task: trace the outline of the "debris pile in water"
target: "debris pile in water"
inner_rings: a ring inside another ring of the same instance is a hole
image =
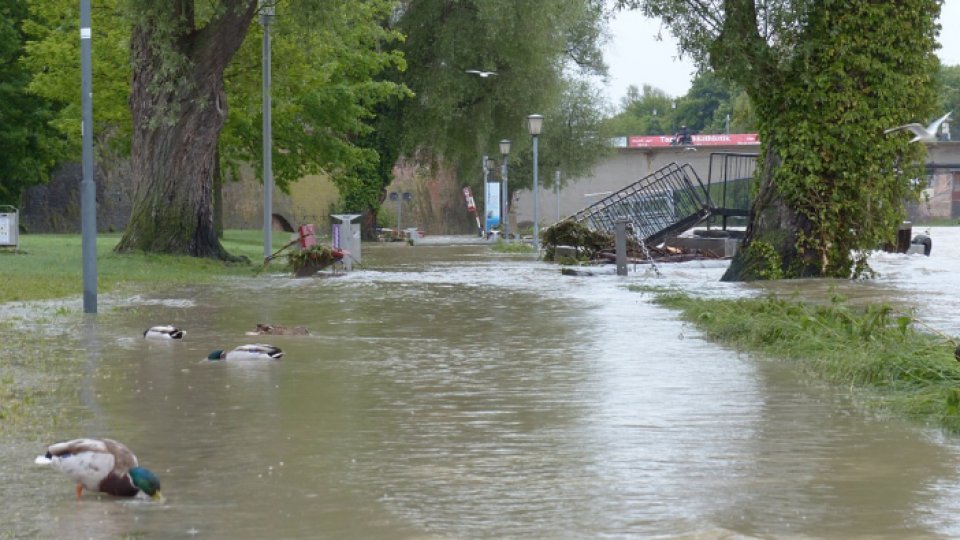
[[[545,229],[543,234],[544,260],[558,262],[563,262],[571,260],[604,263],[614,263],[616,256],[614,234],[593,230],[580,223],[570,220],[565,220]],[[709,250],[691,249],[663,245],[659,246],[646,246],[651,260],[658,262],[680,262],[705,259],[720,259],[724,256]],[[635,238],[628,234],[627,239],[627,262],[635,263],[648,261],[647,255]]]

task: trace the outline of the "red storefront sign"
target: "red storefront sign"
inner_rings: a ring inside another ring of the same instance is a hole
[[[761,144],[756,133],[750,134],[692,134],[693,146],[716,146],[739,145],[756,145]],[[668,147],[673,139],[673,135],[656,135],[654,136],[629,136],[627,147],[632,148],[657,147]]]

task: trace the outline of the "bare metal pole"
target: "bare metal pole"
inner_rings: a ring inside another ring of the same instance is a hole
[[[533,244],[535,249],[538,254],[540,249],[539,236],[539,187],[538,164],[538,134],[532,135],[532,148],[533,162],[532,166],[533,174]]]
[[[93,175],[93,153],[92,82],[91,9],[90,0],[81,0],[80,13],[82,120],[82,167],[81,200],[82,252],[83,282],[83,305],[84,313],[97,314],[97,272],[96,249],[96,188]]]
[[[560,201],[561,193],[560,184],[561,176],[561,172],[558,168],[555,172],[555,182],[554,187],[556,195],[556,221],[559,222],[561,217],[561,206]]]
[[[262,60],[263,66],[262,74],[263,84],[262,92],[263,144],[263,240],[264,258],[270,257],[272,250],[272,202],[273,186],[272,163],[271,72],[271,48],[269,28],[275,8],[261,0],[260,5],[261,13],[260,20],[263,26]]]
[[[502,205],[502,212],[501,216],[502,224],[502,236],[504,240],[509,242],[510,237],[509,228],[509,201],[508,162],[511,145],[511,140],[504,139],[499,142],[499,147],[502,159],[501,171],[502,181],[502,191],[501,195]]]

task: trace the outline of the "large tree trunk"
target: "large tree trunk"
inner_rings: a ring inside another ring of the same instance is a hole
[[[749,281],[763,279],[774,279],[790,275],[815,275],[809,261],[799,260],[800,255],[796,247],[798,233],[809,229],[809,225],[786,205],[774,180],[774,174],[780,160],[772,144],[767,144],[763,158],[759,189],[751,207],[749,221],[742,244],[722,277],[721,281]],[[795,274],[790,269],[799,269]]]
[[[140,251],[180,254],[200,257],[231,258],[217,239],[212,208],[212,189],[216,166],[218,140],[227,112],[223,73],[242,41],[256,12],[256,0],[224,0],[220,14],[201,29],[194,29],[193,0],[168,0],[157,3],[134,29],[131,40],[133,79],[130,101],[133,120],[132,154],[133,176],[137,189],[130,221],[116,250],[120,252]]]

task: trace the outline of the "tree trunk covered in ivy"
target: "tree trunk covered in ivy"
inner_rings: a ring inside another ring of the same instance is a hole
[[[806,277],[858,277],[871,274],[867,262],[869,252],[894,239],[899,223],[905,218],[905,203],[915,196],[911,178],[922,177],[923,148],[900,134],[884,134],[885,128],[926,118],[934,102],[934,22],[939,8],[934,0],[912,0],[896,3],[869,3],[830,1],[809,4],[801,17],[803,25],[790,55],[771,61],[770,46],[758,39],[754,2],[728,0],[729,41],[725,25],[716,50],[730,55],[724,48],[746,43],[755,52],[749,70],[738,72],[760,114],[763,149],[750,223],[742,247],[722,279],[741,280]]]
[[[905,203],[918,193],[913,179],[923,177],[924,147],[902,132],[884,133],[886,129],[910,122],[926,123],[940,112],[935,111],[934,79],[938,63],[934,52],[940,3],[936,0],[904,0],[896,2],[851,2],[847,0],[792,0],[771,3],[754,0],[729,0],[691,10],[686,0],[619,0],[623,7],[642,7],[646,14],[660,17],[679,39],[681,49],[722,77],[742,85],[754,105],[762,144],[750,221],[743,245],[722,279],[739,280],[804,277],[857,277],[871,274],[867,261],[869,252],[894,239],[905,212]]]
[[[116,250],[120,252],[140,251],[159,252],[217,258],[231,258],[217,239],[212,208],[212,188],[217,165],[217,145],[227,112],[223,73],[242,41],[257,9],[254,0],[225,1],[211,20],[201,28],[196,28],[192,0],[161,0],[142,7],[131,38],[133,77],[130,101],[133,121],[132,150],[133,176],[137,189],[130,221]]]

